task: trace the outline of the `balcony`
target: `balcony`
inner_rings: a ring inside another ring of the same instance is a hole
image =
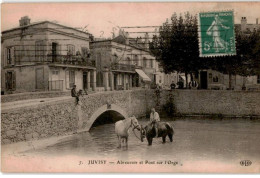
[[[89,58],[84,58],[80,56],[64,55],[49,55],[48,54],[47,59],[50,65],[52,65],[64,67],[70,67],[85,68],[94,69],[95,67],[95,61],[90,61]]]
[[[135,65],[124,64],[120,64],[116,63],[117,64],[112,64],[111,67],[112,70],[116,71],[125,72],[129,72],[134,73],[135,71]]]

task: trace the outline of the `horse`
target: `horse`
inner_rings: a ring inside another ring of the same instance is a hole
[[[162,137],[163,144],[164,142],[165,144],[166,140],[167,135],[172,143],[173,140],[173,137],[174,131],[172,126],[167,122],[157,122],[158,133],[158,137]],[[157,137],[156,136],[156,132],[154,124],[156,123],[149,123],[143,128],[141,128],[141,138],[146,136],[147,141],[149,146],[152,145],[153,138]]]
[[[128,147],[128,142],[129,130],[131,126],[133,129],[133,130],[138,128],[139,130],[140,128],[140,126],[137,119],[136,119],[135,116],[131,117],[130,117],[123,120],[117,121],[115,124],[115,132],[118,138],[118,148],[121,148],[121,142],[125,142],[125,146]]]

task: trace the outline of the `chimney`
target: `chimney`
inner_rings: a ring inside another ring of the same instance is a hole
[[[258,26],[258,18],[256,18],[256,23]]]
[[[246,17],[242,17],[241,20],[241,31],[246,31],[247,20]]]
[[[141,37],[137,37],[136,41],[137,45],[141,45],[142,41],[142,38]]]
[[[23,16],[25,17],[21,17],[21,19],[19,21],[20,26],[26,26],[30,24],[30,18],[27,16]]]

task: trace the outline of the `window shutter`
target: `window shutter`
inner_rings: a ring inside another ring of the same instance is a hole
[[[66,88],[69,89],[70,88],[69,75],[69,71],[65,71],[65,78]]]
[[[5,90],[8,90],[8,85],[7,87],[8,81],[8,72],[5,72]]]
[[[72,45],[72,55],[75,55],[75,47],[76,46]]]
[[[47,42],[45,41],[43,41],[43,49],[42,47],[43,51],[43,55],[42,58],[44,62],[46,61],[46,57],[47,53],[46,55],[47,47]]]
[[[61,45],[59,44],[57,44],[57,54],[60,55],[62,54],[61,49]]]
[[[5,67],[7,64],[7,48],[4,48],[4,55],[3,59],[5,60],[2,61]]]
[[[16,88],[16,71],[13,71],[12,74],[12,87],[14,91]]]
[[[48,55],[47,60],[49,62],[53,61],[52,60],[52,43],[50,42],[48,42],[48,46],[46,47],[47,49],[47,57]]]
[[[40,59],[39,54],[39,49],[40,51],[39,46],[39,41],[36,41],[35,44],[35,57],[36,61],[39,61],[39,57]]]

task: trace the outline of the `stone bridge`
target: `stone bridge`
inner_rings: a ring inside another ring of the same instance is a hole
[[[116,91],[100,93],[95,94],[91,95],[81,98],[80,105],[76,109],[79,122],[78,123],[78,129],[81,131],[89,131],[93,124],[99,116],[105,112],[110,111],[114,111],[118,113],[125,118],[135,115],[136,117],[145,116],[149,111],[151,107],[155,107],[156,103],[156,96],[154,90],[136,90],[130,91]]]
[[[66,99],[43,103],[39,103],[32,106],[26,106],[8,110],[3,110],[1,115],[2,117],[2,143],[7,143],[55,136],[84,131],[89,131],[96,119],[103,113],[107,111],[113,111],[118,113],[125,118],[134,115],[137,117],[144,116],[150,108],[155,106],[156,100],[156,96],[154,90],[129,90],[127,91],[113,91],[93,94],[81,97],[80,98],[80,104],[75,107],[75,99],[70,97]]]

